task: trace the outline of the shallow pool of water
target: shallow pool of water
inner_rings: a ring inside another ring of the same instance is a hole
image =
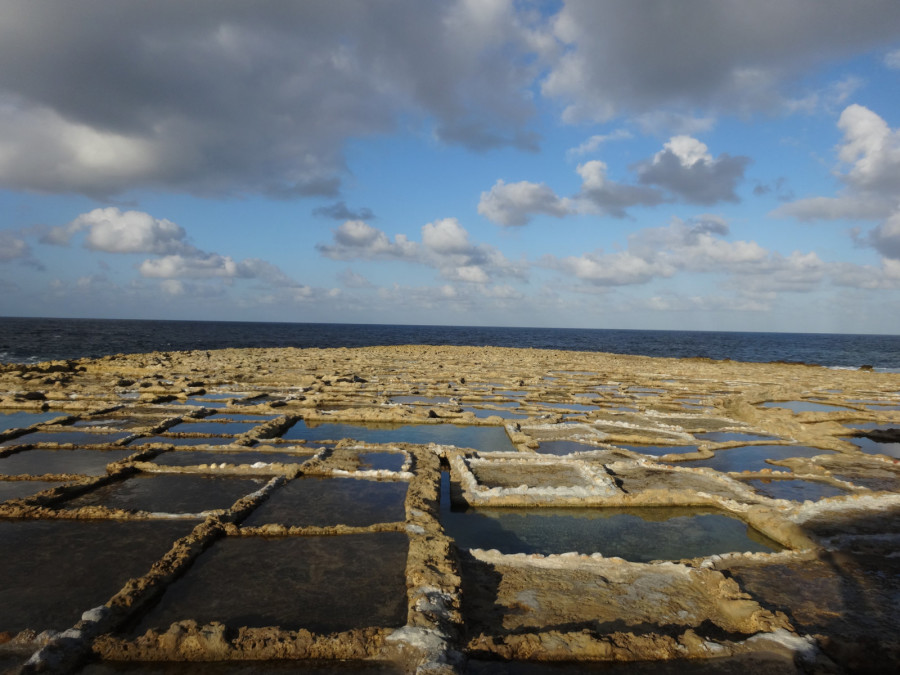
[[[317,441],[350,438],[361,442],[376,443],[399,443],[426,444],[431,443],[455,445],[459,447],[468,447],[483,451],[516,451],[503,427],[483,426],[465,426],[449,424],[413,425],[365,425],[325,423],[321,424],[307,424],[301,419],[281,436],[286,440],[310,440]]]
[[[228,476],[208,476],[189,474],[140,474],[92,490],[62,504],[61,508],[76,508],[84,506],[102,506],[127,510],[169,513],[198,513],[208,510],[228,508],[240,498],[262,487],[267,480],[259,478],[240,478]]]
[[[252,512],[242,525],[255,526],[273,523],[289,526],[328,526],[342,524],[350,526],[366,526],[382,522],[396,522],[405,520],[405,501],[408,483],[364,480],[349,478],[333,478],[303,477],[291,481],[277,490],[264,502]]]
[[[697,440],[719,443],[730,442],[753,441],[776,440],[776,437],[751,433],[735,432],[714,431],[694,434]]]
[[[135,450],[93,450],[83,449],[61,450],[32,449],[18,452],[0,459],[0,474],[11,475],[77,474],[93,476],[106,474],[107,464],[123,460],[133,454]]]
[[[251,465],[258,462],[271,463],[293,464],[304,463],[310,459],[310,454],[303,455],[290,453],[276,452],[238,451],[233,452],[199,451],[165,451],[152,460],[156,464],[162,466],[195,466],[205,464],[214,464]]]
[[[64,484],[63,482],[51,481],[16,481],[0,480],[0,502],[12,499],[16,499],[28,497],[41,491]]]
[[[400,471],[406,459],[405,454],[390,452],[371,452],[367,453],[360,453],[359,458],[359,468],[362,470],[375,470]]]
[[[445,472],[442,476],[441,505],[441,522],[447,535],[453,538],[459,548],[496,549],[505,554],[524,553],[556,554],[573,551],[587,554],[598,552],[607,557],[618,556],[630,561],[675,560],[735,551],[767,551],[780,550],[780,546],[738,519],[711,510],[657,507],[637,509],[584,508],[561,509],[533,508],[483,508],[458,511],[450,508],[449,481]]]
[[[106,445],[130,436],[128,432],[118,432],[106,433],[68,430],[70,431],[48,431],[32,432],[11,440],[6,441],[0,445],[5,446],[46,443],[69,444],[80,446],[99,445]]]
[[[485,419],[492,416],[496,416],[505,419],[521,419],[528,418],[526,414],[510,412],[509,410],[501,410],[478,408],[471,406],[464,406],[462,411],[473,413],[476,418]]]
[[[575,441],[561,440],[553,441],[541,441],[537,450],[538,453],[559,456],[567,455],[572,453],[593,451],[601,449],[592,445]]]
[[[848,491],[826,483],[796,479],[754,479],[746,481],[748,485],[761,494],[770,498],[796,501],[817,500],[829,497],[845,495]]]
[[[17,428],[25,428],[40,422],[45,422],[65,415],[65,413],[57,412],[37,412],[15,411],[4,411],[0,410],[0,432]]]
[[[767,463],[767,459],[780,460],[792,457],[812,457],[825,454],[833,454],[833,451],[800,446],[762,445],[758,446],[743,446],[716,451],[711,459],[686,461],[678,465],[688,467],[707,467],[723,472],[758,471],[768,468],[774,470],[788,471],[788,467],[781,467]]]
[[[407,611],[405,574],[408,540],[404,533],[387,532],[374,534],[274,538],[254,537],[231,537],[218,540],[196,560],[188,572],[169,586],[158,603],[136,629],[135,634],[142,634],[151,627],[163,628],[178,620],[193,619],[202,624],[217,621],[233,628],[244,626],[254,627],[279,626],[284,630],[306,629],[323,633],[375,626],[398,627],[405,624]]]
[[[180,437],[157,435],[158,436],[145,437],[139,438],[129,443],[129,447],[159,443],[164,443],[179,446],[193,446],[208,445],[213,446],[234,444],[235,439],[232,437]]]
[[[768,408],[782,408],[790,410],[795,413],[806,412],[830,412],[846,410],[852,410],[843,406],[819,403],[819,402],[799,400],[801,401],[771,401],[763,403],[761,407]]]
[[[649,445],[635,445],[615,444],[619,447],[639,453],[658,457],[668,454],[684,454],[698,451],[696,446],[671,446]]]
[[[863,452],[867,454],[881,454],[898,459],[900,459],[900,442],[879,442],[867,437],[853,437],[846,439],[855,445]]]
[[[84,611],[101,605],[121,589],[127,579],[145,574],[156,560],[168,551],[175,540],[187,534],[195,526],[194,522],[100,521],[40,520],[16,521],[0,521],[0,585],[0,631],[17,632],[26,628],[63,630],[74,625]]]
[[[392,403],[403,404],[418,404],[433,405],[450,403],[450,397],[436,396],[431,397],[427,396],[419,396],[411,395],[409,396],[393,396],[389,399]]]

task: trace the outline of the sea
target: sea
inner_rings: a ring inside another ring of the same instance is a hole
[[[25,363],[143,352],[280,347],[319,348],[400,345],[447,345],[486,346],[604,352],[661,357],[703,357],[718,360],[803,363],[841,369],[869,367],[877,371],[900,372],[900,335],[875,335],[692,331],[408,325],[186,321],[34,318],[0,317],[0,363]]]

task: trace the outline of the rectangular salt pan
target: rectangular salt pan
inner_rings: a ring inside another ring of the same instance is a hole
[[[282,438],[286,440],[337,440],[348,438],[363,442],[378,443],[399,443],[424,444],[433,443],[472,448],[483,451],[516,451],[504,429],[500,427],[484,426],[465,426],[449,424],[413,425],[361,425],[325,423],[321,424],[306,424],[302,419],[283,434]]]
[[[0,631],[17,632],[30,627],[38,632],[46,629],[63,630],[75,624],[83,612],[105,603],[131,578],[145,574],[156,560],[163,556],[177,539],[189,533],[195,523],[174,522],[61,521],[0,521],[0,599]]]
[[[106,474],[108,463],[121,461],[133,454],[135,450],[97,450],[81,449],[61,450],[31,449],[17,452],[0,459],[0,474],[15,475],[76,474],[94,476]]]
[[[285,630],[307,629],[323,633],[375,626],[398,627],[406,623],[406,591],[405,574],[408,540],[405,534],[390,532],[326,537],[287,537],[283,538],[241,537],[220,539],[197,559],[188,572],[167,589],[159,603],[139,625],[135,633],[140,635],[150,628],[164,628],[179,620],[193,619],[203,624],[218,620],[231,628],[277,626]]]

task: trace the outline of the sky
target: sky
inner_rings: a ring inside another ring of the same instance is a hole
[[[325,1],[157,0],[153,2],[0,0],[0,316],[22,316],[900,334],[900,3],[895,0],[569,0]]]

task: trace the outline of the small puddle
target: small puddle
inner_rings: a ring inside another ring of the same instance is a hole
[[[62,504],[61,508],[78,508],[84,506],[102,506],[127,510],[167,513],[198,513],[208,510],[229,508],[240,498],[262,487],[268,481],[257,478],[241,478],[226,476],[208,476],[185,474],[141,474],[99,487]]]
[[[166,451],[150,461],[160,466],[178,466],[182,467],[214,464],[251,465],[258,462],[269,463],[296,464],[303,463],[309,460],[311,455],[301,455],[288,453],[270,452],[257,452],[253,451],[243,452],[188,451]]]
[[[8,440],[0,444],[4,446],[46,443],[71,444],[79,446],[98,445],[107,445],[127,437],[132,434],[125,432],[104,433],[83,431],[42,431],[29,433],[14,439]]]
[[[271,523],[289,526],[329,526],[341,524],[352,526],[366,526],[383,522],[396,522],[405,520],[405,502],[408,485],[404,482],[386,482],[347,478],[302,477],[291,481],[277,490],[263,503],[252,512],[242,525],[247,526],[258,526]]]
[[[413,425],[361,425],[326,423],[320,424],[306,423],[301,419],[280,437],[285,440],[305,440],[310,441],[337,440],[348,438],[367,443],[400,443],[423,444],[433,443],[472,448],[483,451],[516,451],[504,428],[492,426],[465,426],[449,424]]]
[[[459,548],[496,549],[505,554],[521,553],[558,554],[573,551],[585,554],[598,552],[607,557],[617,556],[635,562],[684,559],[736,551],[768,552],[782,550],[780,546],[738,519],[707,509],[652,507],[627,509],[597,508],[554,509],[550,508],[481,508],[458,511],[450,508],[450,492],[448,475],[443,472],[441,490],[441,522],[446,534],[454,539]]]
[[[181,423],[169,428],[168,433],[200,433],[215,436],[227,434],[231,435],[242,434],[255,428],[259,425],[247,422],[217,422],[203,422]]]
[[[159,601],[133,633],[140,636],[149,628],[165,628],[176,621],[192,619],[202,624],[218,621],[231,628],[278,626],[283,630],[307,629],[321,634],[373,626],[398,627],[405,624],[407,615],[405,570],[409,539],[402,533],[387,533],[275,538],[255,537],[230,537],[218,540],[196,560],[188,572],[168,587]]]
[[[730,442],[777,440],[777,437],[770,436],[751,433],[735,432],[712,431],[712,432],[699,433],[694,435],[697,440],[719,443]]]
[[[18,632],[26,628],[64,630],[74,625],[85,611],[103,604],[119,590],[128,579],[145,574],[156,560],[168,551],[175,540],[189,533],[196,523],[190,522],[103,521],[37,520],[20,521],[0,520],[0,597],[0,631]]]
[[[471,406],[465,406],[461,409],[465,412],[472,412],[476,418],[485,419],[492,416],[496,416],[505,419],[522,419],[527,418],[527,414],[517,413],[511,412],[507,410],[499,410],[479,408]]]
[[[668,454],[685,454],[697,451],[697,446],[671,446],[649,445],[633,445],[617,444],[617,447],[623,448],[635,452],[647,455],[659,457]]]
[[[359,468],[363,470],[384,470],[397,472],[400,471],[406,459],[405,454],[390,452],[371,452],[369,453],[361,453],[359,456]]]
[[[790,410],[795,413],[806,412],[828,412],[853,410],[843,406],[826,404],[810,401],[770,401],[762,404],[762,408],[782,408]]]
[[[446,404],[450,403],[450,397],[434,396],[435,397],[422,396],[393,396],[389,398],[392,403],[401,404],[420,404],[431,405]]]
[[[575,441],[560,440],[554,441],[541,441],[536,451],[542,454],[546,454],[558,456],[562,456],[574,453],[600,450],[601,448],[588,444]]]
[[[44,490],[64,484],[63,482],[51,481],[16,481],[0,480],[0,502],[28,497]]]
[[[65,415],[67,413],[57,412],[35,412],[13,411],[0,411],[0,432],[12,429],[21,428],[26,428],[34,424],[41,422],[45,422]]]
[[[788,467],[781,467],[767,463],[766,459],[779,460],[794,457],[802,457],[807,458],[827,454],[833,454],[833,451],[815,448],[796,446],[762,445],[760,446],[745,446],[715,451],[714,456],[710,459],[681,462],[677,465],[688,467],[708,467],[723,472],[759,471],[766,468],[776,470],[789,471]]]
[[[83,449],[61,450],[30,449],[18,452],[0,459],[0,474],[11,475],[76,474],[93,476],[106,474],[107,464],[123,460],[133,454],[134,450],[93,450]]]
[[[753,479],[745,482],[751,487],[762,495],[775,499],[783,499],[802,502],[807,500],[814,501],[824,498],[845,495],[848,491],[826,483],[796,479]]]

